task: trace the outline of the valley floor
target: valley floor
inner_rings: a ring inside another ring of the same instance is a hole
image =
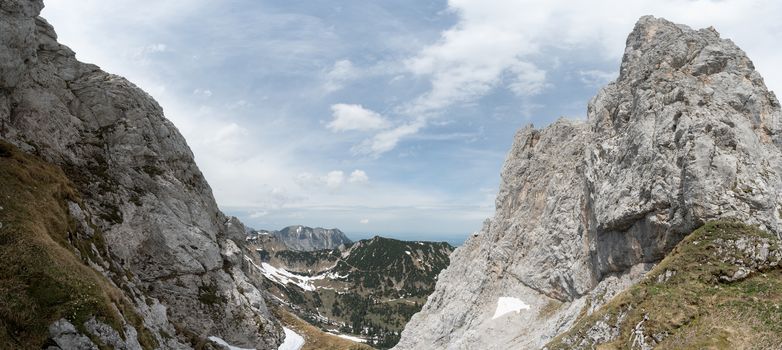
[[[333,334],[325,332],[313,326],[286,310],[280,307],[276,307],[273,311],[274,313],[286,328],[286,345],[288,341],[288,331],[295,332],[303,341],[299,348],[280,347],[279,350],[371,350],[373,348],[364,344],[358,343]]]

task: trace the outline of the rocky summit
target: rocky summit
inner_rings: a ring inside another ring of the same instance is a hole
[[[96,66],[79,62],[69,48],[59,44],[54,30],[39,14],[43,6],[42,0],[0,0],[0,137],[4,140],[2,169],[3,193],[2,255],[6,263],[19,258],[38,257],[22,270],[12,271],[13,266],[4,267],[0,292],[0,348],[98,349],[183,349],[210,345],[208,337],[217,337],[232,345],[262,349],[276,349],[283,337],[283,329],[267,310],[262,294],[242,271],[241,246],[244,239],[244,227],[218,210],[210,188],[195,163],[184,138],[164,115],[162,109],[150,96],[124,78],[104,72]]]
[[[503,168],[495,215],[451,256],[451,265],[440,274],[435,291],[406,327],[396,349],[539,349],[639,280],[693,230],[713,220],[738,221],[778,237],[782,232],[782,115],[777,97],[767,89],[748,56],[730,40],[722,39],[714,28],[696,30],[658,18],[642,17],[629,35],[618,79],[601,90],[589,103],[586,121],[562,119],[541,130],[528,126],[518,132]],[[554,348],[589,347],[624,337],[622,328],[610,325],[614,314],[601,323],[580,322],[580,328],[559,339]],[[652,333],[640,323],[629,331],[639,333],[626,343],[614,343],[615,348],[647,349],[670,333]],[[709,245],[722,249],[736,245],[757,247],[768,255],[768,236],[756,235],[744,241]],[[722,273],[730,279],[758,269],[746,273]],[[666,271],[654,273],[666,281]],[[639,322],[648,318],[634,315]]]
[[[336,249],[343,245],[353,242],[339,229],[314,228],[298,225],[286,227],[278,231],[256,230],[249,230],[249,238],[257,240],[259,238],[264,241],[265,246],[275,245],[278,249],[282,249],[300,251],[311,251],[329,249]]]

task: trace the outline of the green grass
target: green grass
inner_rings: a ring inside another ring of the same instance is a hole
[[[743,224],[731,222],[711,222],[695,231],[685,239],[639,283],[622,293],[591,315],[580,318],[570,331],[554,339],[549,345],[549,349],[568,349],[574,340],[586,339],[585,333],[600,320],[608,318],[610,324],[619,326],[621,336],[607,344],[588,344],[587,348],[610,349],[632,348],[632,329],[647,316],[642,325],[649,344],[651,336],[656,334],[659,339],[656,349],[763,349],[782,348],[782,269],[764,261],[745,278],[730,282],[725,281],[721,276],[732,276],[740,267],[754,266],[751,257],[734,248],[737,241],[743,239],[754,244],[765,242],[769,244],[769,251],[778,252],[780,248],[778,240],[774,235]],[[667,270],[676,272],[666,280],[664,276]]]
[[[105,277],[86,265],[85,260],[92,258],[91,243],[100,246],[103,240],[99,232],[91,238],[79,236],[76,226],[68,214],[67,201],[81,203],[79,195],[60,168],[24,153],[4,141],[0,141],[0,221],[0,262],[0,324],[0,349],[40,348],[48,336],[48,325],[61,318],[66,318],[84,333],[83,323],[93,317],[111,326],[123,335],[122,316],[138,329],[140,341],[145,348],[154,348],[158,344],[143,326],[141,320],[119,290],[111,285]],[[76,256],[76,246],[83,257]]]

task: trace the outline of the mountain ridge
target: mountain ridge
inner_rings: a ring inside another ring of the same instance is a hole
[[[435,290],[420,313],[416,314],[405,328],[397,349],[498,347],[539,348],[570,327],[581,312],[589,314],[637,281],[691,232],[708,221],[734,219],[778,235],[782,226],[782,160],[782,115],[777,97],[768,90],[749,59],[731,40],[721,39],[714,28],[697,30],[646,15],[640,19],[629,35],[618,79],[600,90],[587,107],[587,121],[560,120],[539,131],[528,125],[517,133],[504,165],[495,216],[451,256],[451,265],[441,273]],[[529,308],[493,319],[503,297],[517,299]]]
[[[14,147],[61,171],[73,188],[75,195],[62,198],[68,225],[55,226],[68,232],[51,232],[50,237],[66,236],[63,247],[80,258],[82,263],[102,275],[101,292],[112,296],[106,306],[116,318],[102,316],[98,309],[81,309],[81,313],[97,317],[71,317],[59,311],[48,316],[57,318],[49,328],[35,328],[36,338],[44,337],[46,343],[68,348],[76,346],[92,349],[96,347],[186,349],[213,344],[207,338],[214,335],[236,346],[275,350],[284,337],[282,328],[267,308],[261,292],[244,272],[241,262],[244,232],[241,222],[222,214],[185,140],[152,97],[124,78],[104,72],[98,66],[77,61],[74,51],[58,43],[54,28],[39,16],[44,2],[40,0],[0,0],[0,114],[0,137]],[[13,292],[45,304],[66,303],[66,299],[40,298],[32,284]],[[21,235],[27,228],[19,223],[0,226],[4,236]],[[43,218],[56,217],[61,206],[40,206],[35,216]],[[3,326],[2,341],[13,341],[15,335]],[[79,295],[79,290],[65,290],[61,296]],[[11,207],[6,201],[11,197],[2,198],[3,207]]]
[[[420,307],[426,297],[432,291],[439,272],[447,266],[453,247],[444,242],[405,241],[377,236],[340,246],[336,249],[311,251],[280,250],[276,241],[261,239],[270,235],[259,236],[252,231],[247,234],[252,247],[258,254],[248,260],[267,281],[265,288],[276,302],[308,322],[319,327],[325,332],[357,337],[377,347],[387,348],[396,344],[401,328]]]

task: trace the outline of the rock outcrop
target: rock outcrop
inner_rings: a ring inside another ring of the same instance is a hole
[[[101,244],[92,244],[89,264],[107,277],[124,292],[161,348],[189,348],[209,336],[217,336],[234,345],[264,349],[276,348],[283,336],[282,329],[267,310],[260,292],[242,271],[241,245],[245,229],[218,210],[210,188],[193,160],[193,156],[184,139],[151,97],[123,78],[104,72],[94,65],[78,62],[71,50],[57,42],[54,30],[39,14],[43,6],[42,0],[0,0],[0,137],[21,149],[60,167],[75,185],[83,202],[69,204],[70,213],[78,229],[72,237],[101,237]],[[85,340],[72,329],[90,329],[90,325],[70,325],[61,322],[51,326],[54,333],[67,335],[74,343]],[[94,339],[103,339],[97,330],[90,336]],[[119,338],[132,337],[130,330]]]
[[[733,219],[782,235],[782,115],[777,98],[766,87],[749,58],[731,40],[721,39],[713,28],[696,30],[653,17],[642,17],[629,36],[618,79],[601,90],[589,104],[587,121],[560,120],[540,131],[528,126],[518,132],[505,164],[494,217],[451,256],[451,266],[440,274],[436,289],[420,313],[415,315],[405,329],[397,349],[474,349],[539,348],[571,326],[579,313],[588,313],[634,283],[692,230],[713,219]],[[500,297],[516,298],[530,308],[501,314]]]
[[[334,249],[338,248],[342,245],[351,243],[351,241],[343,232],[338,229],[313,228],[299,225],[287,227],[279,231],[272,232],[271,234],[281,240],[286,247],[290,250],[307,251],[311,251],[327,249]]]

